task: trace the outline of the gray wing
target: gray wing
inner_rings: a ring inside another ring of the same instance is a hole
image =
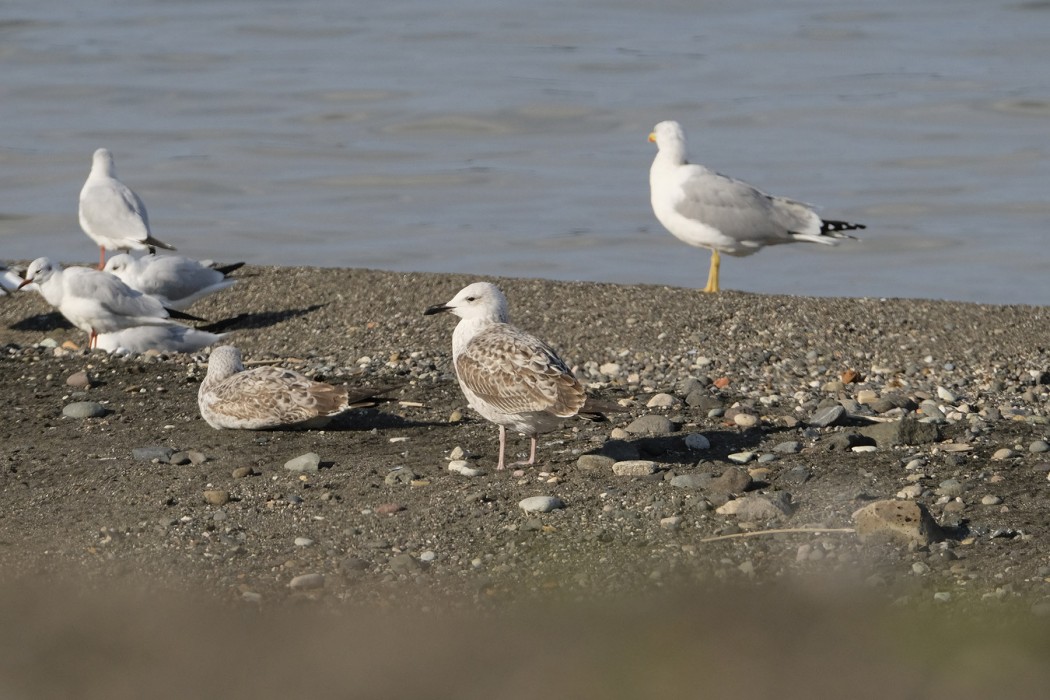
[[[503,412],[510,414],[544,411],[563,417],[574,415],[585,402],[584,389],[552,348],[538,339],[505,324],[498,324],[478,334],[456,360],[457,375],[470,390],[483,400]]]
[[[168,313],[160,302],[155,299],[129,287],[118,278],[110,274],[82,268],[67,268],[63,273],[66,277],[66,292],[76,297],[93,299],[106,311],[116,316],[133,317],[168,318]]]
[[[819,219],[806,204],[787,199],[770,196],[747,183],[709,170],[700,166],[692,166],[692,174],[681,184],[682,196],[674,208],[682,215],[717,229],[726,235],[739,240],[768,241],[778,239],[790,239],[792,233],[810,233],[815,226],[819,233]]]
[[[221,272],[207,267],[195,260],[181,256],[149,256],[138,259],[135,264],[135,272],[132,286],[142,292],[163,297],[173,301],[189,297],[216,284],[221,284],[225,278]]]
[[[132,190],[119,181],[112,179],[89,186],[82,194],[80,201],[80,214],[89,228],[111,237],[145,240],[149,235],[148,215],[142,202]]]

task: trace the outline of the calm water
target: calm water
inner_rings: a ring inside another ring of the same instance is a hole
[[[833,249],[804,245],[767,249],[748,259],[723,258],[723,287],[790,294],[929,297],[988,302],[1050,304],[1050,3],[949,0],[866,2],[626,0],[470,0],[357,3],[334,0],[82,0],[75,3],[5,0],[0,9],[0,258],[27,259],[46,254],[67,261],[97,260],[97,250],[77,226],[76,201],[96,146],[114,151],[120,176],[147,202],[156,235],[194,257],[268,264],[304,264],[702,286],[709,254],[677,242],[654,220],[648,202],[649,132],[654,122],[674,117],[688,130],[693,159],[774,192],[820,204],[825,215],[868,223],[863,240]]]

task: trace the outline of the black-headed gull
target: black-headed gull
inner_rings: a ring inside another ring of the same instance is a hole
[[[79,202],[79,221],[82,229],[100,248],[99,270],[104,267],[106,250],[148,250],[151,254],[158,248],[176,250],[173,246],[155,238],[151,234],[147,211],[140,198],[129,188],[117,178],[113,158],[109,150],[100,147],[94,152],[91,170],[80,193]]]
[[[165,309],[159,301],[130,288],[117,278],[105,272],[83,267],[64,268],[45,257],[32,261],[20,286],[35,283],[43,297],[75,326],[89,333],[89,347],[94,347],[97,335],[137,326],[172,324],[171,316],[194,319],[194,317]]]
[[[137,326],[118,331],[98,334],[96,348],[115,354],[142,353],[152,350],[169,353],[192,353],[214,344],[224,339],[228,334],[218,334],[203,330],[174,324],[159,326]]]
[[[244,263],[238,263],[214,268],[187,257],[176,255],[134,257],[125,253],[111,256],[105,265],[104,270],[118,277],[130,287],[158,299],[169,309],[183,310],[199,299],[235,284],[236,280],[227,277],[227,273],[237,269]]]

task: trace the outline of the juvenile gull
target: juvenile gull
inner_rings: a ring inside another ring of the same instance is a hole
[[[216,343],[224,338],[229,334],[218,334],[181,325],[170,324],[163,326],[138,326],[109,333],[100,333],[97,338],[96,347],[114,354],[142,353],[152,350],[171,353],[188,353],[195,352]]]
[[[200,319],[177,312],[169,312],[158,300],[130,288],[110,273],[83,267],[64,268],[43,256],[30,263],[20,287],[35,282],[42,296],[75,326],[89,333],[89,347],[95,347],[96,335],[138,326],[151,325],[163,326],[173,324],[169,317]]]
[[[166,308],[183,310],[199,299],[233,285],[237,281],[226,277],[228,273],[241,267],[243,262],[214,268],[187,257],[177,255],[133,257],[126,252],[110,257],[103,269],[118,277],[130,287],[160,300]]]
[[[153,237],[151,233],[146,209],[140,198],[116,177],[114,162],[111,154],[106,148],[99,148],[94,152],[91,170],[80,193],[79,204],[79,221],[82,229],[100,248],[99,270],[104,267],[106,250],[147,250],[153,254],[156,248],[175,250],[172,246]]]
[[[541,340],[510,325],[506,298],[494,284],[478,282],[465,287],[449,302],[426,309],[425,316],[448,311],[461,318],[453,333],[453,361],[461,389],[471,407],[487,420],[498,425],[500,442],[497,470],[504,469],[507,427],[530,437],[530,457],[524,464],[533,464],[536,460],[537,434],[552,431],[566,418],[576,415],[584,405],[586,398],[583,387],[553,349]]]
[[[712,255],[708,281],[703,291],[716,293],[719,289],[720,252],[735,256],[748,256],[765,246],[803,241],[832,245],[842,238],[853,238],[843,231],[865,229],[864,225],[842,221],[822,220],[809,205],[785,198],[768,195],[746,183],[714,172],[701,165],[688,163],[684,132],[676,121],[665,121],[656,125],[648,140],[657,144],[658,151],[650,170],[651,203],[656,219],[677,238],[690,245],[712,249]]]
[[[292,370],[267,365],[245,370],[239,349],[232,346],[221,346],[214,349],[209,357],[207,374],[198,390],[198,404],[201,416],[214,429],[304,429],[325,427],[335,415],[352,408],[374,404],[376,395],[384,391],[364,391],[349,396],[347,388],[316,381]]]

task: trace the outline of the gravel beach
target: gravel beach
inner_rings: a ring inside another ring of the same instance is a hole
[[[0,299],[0,378],[7,405],[0,429],[0,560],[6,603],[0,688],[6,696],[138,697],[148,678],[152,697],[196,695],[345,697],[350,674],[370,675],[353,696],[535,697],[544,688],[558,697],[649,697],[701,687],[735,697],[813,697],[800,684],[853,696],[1036,697],[1050,675],[1043,662],[1050,642],[1050,309],[916,300],[816,298],[494,278],[509,298],[512,322],[551,343],[594,396],[622,406],[603,423],[574,421],[540,438],[537,466],[496,472],[498,429],[467,409],[450,364],[453,318],[423,316],[424,308],[447,301],[473,277],[347,269],[245,267],[235,286],[191,306],[255,362],[281,364],[327,382],[389,389],[389,403],[348,413],[322,432],[215,431],[200,418],[195,399],[207,356],[85,352],[86,334],[71,327],[34,292]],[[65,681],[45,670],[76,650],[101,635],[123,662],[108,670],[97,647]],[[510,434],[507,458],[521,459],[529,440]],[[205,665],[223,654],[226,672]],[[186,679],[180,663],[203,669]],[[982,658],[960,671],[955,660]]]

